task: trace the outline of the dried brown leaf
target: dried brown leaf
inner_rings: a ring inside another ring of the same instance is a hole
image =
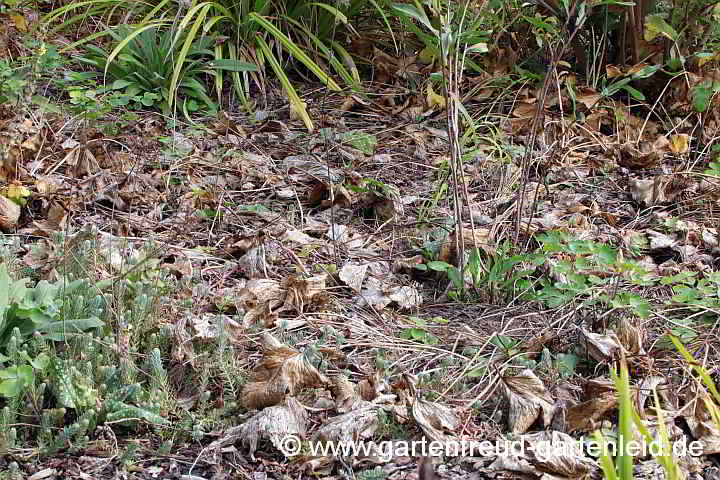
[[[283,404],[269,407],[259,412],[239,426],[229,430],[224,437],[214,442],[207,448],[212,451],[239,440],[248,448],[250,456],[254,459],[254,453],[257,449],[258,442],[262,439],[267,439],[283,454],[288,445],[282,441],[292,434],[299,440],[305,437],[307,430],[308,414],[304,407],[293,397],[289,395]]]
[[[5,197],[0,195],[0,230],[6,232],[10,232],[16,228],[20,217],[21,210],[20,206],[11,200]]]
[[[612,332],[604,335],[591,332],[581,327],[580,331],[584,337],[584,341],[590,355],[594,359],[598,362],[606,363],[615,358],[622,348],[616,334]]]
[[[596,397],[577,405],[575,405],[567,409],[566,417],[567,427],[567,433],[586,432],[594,430],[597,426],[597,422],[610,411],[614,411],[617,405],[617,397],[614,391]]]
[[[253,377],[243,390],[240,402],[247,408],[260,408],[276,404],[287,395],[294,396],[302,389],[308,387],[319,387],[329,385],[329,380],[312,365],[302,353],[283,345],[277,346],[277,341],[271,335],[265,334],[265,341],[269,346],[264,353],[264,357],[254,371]]]
[[[525,369],[515,376],[506,376],[502,378],[505,395],[510,405],[508,413],[508,426],[513,433],[521,434],[526,432],[535,421],[540,417],[545,427],[550,425],[555,408],[553,403],[541,380],[529,369]]]

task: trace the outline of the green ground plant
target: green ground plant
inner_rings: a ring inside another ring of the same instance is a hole
[[[100,70],[95,76],[101,77],[106,87],[99,89],[99,93],[109,93],[108,102],[115,107],[133,106],[137,108],[160,106],[166,115],[170,115],[173,104],[178,103],[186,114],[203,109],[212,114],[218,109],[207,93],[205,77],[216,75],[217,71],[210,65],[214,55],[211,37],[199,38],[185,50],[183,37],[178,38],[173,29],[151,25],[133,30],[125,26],[109,32],[117,43],[111,53],[92,45],[87,46],[88,54],[77,59]],[[257,70],[254,66],[237,64],[234,69],[248,71]],[[184,57],[182,62],[177,58]]]
[[[350,54],[336,38],[341,28],[352,34],[351,18],[364,15],[369,7],[383,20],[386,27],[390,29],[384,6],[376,0],[355,0],[334,4],[301,0],[279,3],[268,0],[245,0],[228,2],[224,0],[203,1],[191,4],[187,10],[179,4],[165,0],[156,3],[130,4],[121,0],[91,0],[74,2],[55,9],[44,17],[44,21],[58,30],[66,29],[93,16],[105,17],[110,28],[87,36],[69,47],[75,47],[107,35],[117,36],[117,12],[125,12],[133,20],[129,24],[138,32],[154,29],[156,25],[172,23],[173,36],[169,44],[175,55],[163,57],[170,62],[171,75],[166,75],[169,107],[174,105],[174,92],[179,88],[186,88],[200,95],[201,89],[196,85],[182,82],[189,77],[187,70],[188,56],[197,50],[196,42],[205,43],[209,37],[212,48],[215,88],[220,97],[224,83],[224,71],[230,71],[232,85],[241,102],[249,109],[251,105],[249,94],[251,80],[264,90],[264,66],[269,65],[287,93],[291,105],[309,129],[313,130],[313,123],[286,72],[288,66],[301,65],[331,90],[340,91],[340,87],[330,75],[329,68],[348,85],[358,90],[360,82],[359,72]],[[248,65],[259,65],[260,71],[248,68]],[[175,18],[171,23],[166,18]]]
[[[18,267],[6,260],[12,257],[5,245],[0,266],[0,449],[33,448],[38,455],[49,455],[59,451],[82,451],[98,425],[107,425],[119,432],[130,432],[149,427],[169,445],[190,437],[200,437],[238,407],[231,401],[219,409],[207,403],[212,385],[221,384],[230,398],[235,398],[242,385],[226,334],[219,336],[217,343],[208,346],[207,368],[200,367],[193,381],[201,386],[199,408],[192,412],[180,408],[166,368],[171,346],[172,327],[156,320],[155,310],[159,297],[173,288],[171,278],[148,253],[125,259],[123,270],[113,278],[102,280],[95,278],[91,266],[99,257],[95,240],[88,238],[61,256],[71,260],[57,267],[64,277],[53,283],[17,277]],[[54,239],[61,247],[66,243],[61,234]],[[31,428],[18,428],[18,424],[35,426]]]
[[[562,231],[551,231],[535,236],[539,246],[534,252],[511,255],[512,245],[508,243],[499,246],[492,255],[476,249],[470,250],[465,279],[461,278],[459,269],[445,262],[434,260],[418,268],[443,272],[452,284],[452,298],[471,302],[481,298],[471,292],[490,292],[496,302],[513,300],[538,301],[548,308],[555,308],[572,303],[578,303],[585,307],[599,306],[627,311],[641,318],[648,318],[654,310],[662,306],[671,306],[679,312],[692,314],[695,322],[710,325],[716,321],[720,302],[714,292],[720,287],[720,274],[716,272],[694,272],[686,271],[667,277],[653,276],[635,260],[618,255],[617,249],[604,243],[587,240],[579,240]],[[639,294],[639,287],[670,286],[672,297],[658,305]],[[670,332],[686,341],[692,338],[680,319]],[[557,255],[557,260],[547,262],[548,256]],[[621,283],[626,288],[618,288]]]

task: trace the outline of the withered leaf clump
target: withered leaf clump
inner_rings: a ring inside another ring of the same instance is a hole
[[[289,435],[294,435],[298,442],[305,437],[307,430],[308,414],[304,407],[292,396],[286,398],[283,404],[266,408],[253,416],[242,424],[229,430],[222,438],[212,443],[208,448],[211,452],[239,440],[248,448],[250,456],[254,459],[254,453],[257,449],[258,442],[262,439],[269,440],[275,448],[284,453],[284,448],[288,447],[292,448],[296,445],[285,444]]]
[[[362,401],[353,410],[333,418],[319,428],[313,437],[313,442],[333,442],[338,445],[351,443],[365,440],[372,437],[380,425],[380,421],[378,413],[382,406],[368,402]]]
[[[529,369],[525,369],[515,376],[502,378],[506,398],[510,404],[508,415],[508,426],[513,433],[520,434],[525,433],[536,420],[541,417],[544,425],[549,426],[552,420],[555,408],[553,402],[540,379]]]
[[[501,452],[489,468],[498,471],[510,471],[528,474],[545,479],[586,479],[599,470],[594,461],[584,455],[582,448],[575,439],[566,434],[555,431],[544,431],[531,434],[523,435],[519,440],[523,445],[512,445],[512,441],[507,443],[508,447]]]
[[[455,442],[459,442],[455,434],[460,425],[459,419],[447,406],[420,398],[417,388],[417,381],[415,377],[409,374],[403,376],[408,388],[408,394],[406,400],[412,417],[421,428],[426,437],[431,441],[442,443]]]
[[[265,349],[264,358],[256,368],[253,378],[245,387],[241,396],[241,405],[251,409],[262,408],[280,403],[287,395],[294,396],[302,389],[308,387],[319,387],[329,385],[329,380],[312,365],[302,353],[282,344],[269,334],[265,332],[263,339]]]

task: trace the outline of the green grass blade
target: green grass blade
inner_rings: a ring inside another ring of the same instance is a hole
[[[58,52],[62,53],[68,50],[72,50],[79,46],[92,41],[98,38],[105,36],[109,34],[107,31],[100,31],[87,36],[79,40],[59,49]]]
[[[349,82],[356,88],[360,89],[361,80],[359,75],[359,71],[352,57],[338,41],[332,41],[331,44],[336,51],[338,52],[343,60],[343,63],[350,68],[351,76],[354,82]]]
[[[388,19],[384,11],[376,1],[377,0],[369,0],[369,2],[375,9],[378,13],[382,19],[387,29],[391,36],[396,53],[399,51],[395,37],[392,28]]]
[[[106,9],[106,5],[101,5],[91,8],[84,12],[76,15],[66,20],[62,23],[48,30],[48,35],[51,35],[59,31],[66,30],[71,26],[77,23],[86,21],[89,18],[101,13]]]
[[[714,382],[707,372],[707,370],[698,364],[698,363],[677,337],[669,333],[668,335],[678,351],[682,354],[685,360],[702,379],[706,387],[712,394],[716,402],[720,403],[720,394]]]
[[[195,15],[204,8],[208,8],[213,5],[213,2],[203,2],[196,5],[189,10],[177,26],[177,30],[174,38],[172,43],[173,47],[179,40],[183,34],[186,28],[190,23]]]
[[[600,457],[600,465],[603,471],[605,480],[617,480],[617,474],[613,460],[608,450],[608,447],[603,434],[599,431],[595,431],[594,434],[595,440],[597,444],[601,448]]]
[[[333,15],[337,19],[341,21],[342,23],[347,24],[348,22],[346,15],[345,15],[333,6],[324,3],[316,2],[310,2],[306,5],[311,6],[316,6],[324,9]]]
[[[294,25],[304,33],[322,52],[336,71],[348,85],[356,85],[356,81],[353,77],[338,60],[331,50],[316,36],[306,27],[292,18],[286,16],[282,16],[285,20]]]
[[[202,25],[209,9],[211,8],[212,4],[206,1],[198,12],[197,16],[193,25],[187,35],[184,43],[175,61],[173,75],[170,83],[169,90],[170,95],[169,102],[169,107],[171,110],[177,94],[176,90],[180,74],[183,68],[187,54],[196,36],[197,32]],[[177,34],[175,39],[177,42]],[[190,17],[189,12],[187,17]]]
[[[104,71],[103,82],[104,84],[107,76],[108,67],[112,62],[125,47],[136,37],[145,31],[156,27],[156,24],[152,24],[146,25],[135,30],[119,43],[111,53],[108,57]]]
[[[222,99],[222,91],[224,76],[222,69],[217,69],[215,75],[215,87],[218,103],[220,106]],[[223,49],[221,44],[215,45],[215,62],[223,60]]]
[[[282,68],[272,52],[270,48],[261,36],[257,34],[256,40],[259,47],[265,57],[271,66],[282,85],[288,95],[289,101],[303,121],[308,131],[312,132],[314,128],[313,124],[302,101],[297,94]]]
[[[244,108],[249,113],[251,112],[251,108],[249,100],[246,93],[248,89],[244,87],[243,81],[240,77],[239,72],[233,71],[231,75],[233,86]],[[239,59],[237,54],[237,50],[234,44],[228,44],[229,55],[231,60],[238,61]]]
[[[659,461],[665,470],[667,480],[684,480],[684,476],[673,457],[672,452],[672,448],[665,420],[664,412],[660,406],[659,398],[656,389],[653,387],[653,394],[655,403],[658,422],[658,435],[660,438],[663,453],[659,457]]]
[[[617,465],[619,478],[623,480],[629,480],[633,478],[633,456],[628,454],[628,448],[633,439],[632,433],[633,419],[633,409],[629,384],[629,376],[627,366],[623,357],[620,367],[620,373],[619,378],[614,372],[612,372],[618,394],[619,408],[618,431],[618,446],[619,450],[617,458]]]
[[[88,1],[75,2],[52,10],[46,15],[42,18],[41,22],[47,24],[73,10],[83,7],[93,5],[113,4],[116,3],[116,0],[92,0]],[[87,15],[87,11],[86,13],[82,15]]]
[[[336,91],[341,91],[341,88],[314,62],[291,40],[275,26],[265,18],[256,14],[255,12],[250,12],[249,18],[262,26],[266,30],[276,39],[281,42],[287,51],[295,58],[306,66],[322,82],[330,89]]]
[[[163,0],[157,4],[143,19],[140,23],[147,23],[152,21],[156,17],[155,16],[163,7],[169,3],[169,0]]]

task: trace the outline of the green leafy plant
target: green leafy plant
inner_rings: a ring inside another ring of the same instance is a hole
[[[6,345],[13,330],[17,328],[21,336],[26,337],[36,332],[52,340],[64,340],[69,335],[91,329],[103,327],[104,323],[97,317],[105,307],[102,295],[98,295],[93,302],[96,307],[95,314],[91,314],[84,318],[65,318],[62,314],[62,305],[73,293],[87,288],[87,282],[83,280],[68,282],[61,280],[55,283],[50,283],[44,280],[38,282],[36,286],[31,288],[27,287],[28,279],[12,280],[6,267],[3,263],[0,267],[0,350]]]
[[[705,81],[694,86],[691,91],[692,105],[696,111],[701,113],[707,111],[710,106],[713,96],[720,93],[720,82],[716,81]]]
[[[57,81],[58,71],[65,63],[65,59],[60,56],[56,48],[43,42],[34,40],[28,42],[28,47],[32,48],[33,52],[31,56],[12,61],[5,59],[0,60],[0,104],[21,104],[25,100],[48,108],[48,102],[43,97],[35,94],[36,88],[41,79],[46,79],[51,82]]]
[[[172,45],[178,49],[170,60],[172,74],[165,77],[169,79],[168,91],[182,87],[186,62],[200,36],[217,40],[212,46],[213,66],[216,70],[214,85],[219,97],[224,84],[224,72],[229,71],[233,87],[246,109],[251,109],[249,93],[251,79],[263,89],[264,70],[256,71],[245,68],[248,64],[269,65],[287,93],[292,108],[304,122],[309,130],[313,130],[313,124],[286,71],[301,65],[331,90],[339,91],[340,87],[330,75],[329,68],[355,89],[359,89],[360,78],[358,70],[351,56],[336,37],[338,28],[353,32],[349,19],[363,14],[371,7],[382,19],[392,35],[383,7],[384,0],[351,0],[346,2],[330,3],[296,0],[285,2],[273,2],[269,0],[211,0],[194,3],[185,11],[176,11],[176,5],[166,1],[155,4],[129,4],[121,0],[78,0],[53,10],[43,20],[50,24],[63,20],[55,29],[64,29],[93,15],[107,14],[111,18],[117,9],[126,9],[134,19],[139,30],[150,28],[162,18],[177,17]],[[82,39],[69,47],[75,47],[109,32],[100,32]],[[175,101],[170,95],[168,102],[171,107]]]
[[[404,329],[400,334],[401,338],[416,341],[424,344],[433,345],[438,343],[438,338],[427,330],[429,323],[447,323],[447,320],[441,317],[437,317],[427,320],[417,317],[410,317],[409,320],[413,321],[417,326]]]
[[[422,3],[418,0],[413,3],[392,3],[392,10],[407,29],[415,34],[425,47],[420,54],[420,59],[425,63],[433,63],[438,60],[439,66],[446,64],[448,58],[459,53],[461,56],[467,54],[482,54],[488,51],[487,43],[492,32],[484,29],[486,19],[483,15],[483,11],[469,8],[461,2],[456,3],[433,0]],[[470,57],[465,57],[467,67],[474,71],[481,72],[482,68]],[[457,46],[469,46],[462,52],[456,52]],[[414,22],[420,24],[424,29],[419,28]]]
[[[17,68],[13,68],[8,60],[2,59],[0,62],[0,104],[7,103],[17,104],[22,97],[28,82],[25,76],[21,70]]]
[[[383,480],[387,477],[387,473],[379,466],[372,469],[366,469],[361,471],[357,473],[356,478],[359,480]]]
[[[256,69],[254,65],[244,64],[210,66],[213,54],[211,37],[202,37],[189,44],[172,29],[161,30],[161,26],[152,24],[133,30],[124,26],[108,31],[117,43],[111,53],[92,45],[87,46],[88,54],[77,59],[102,71],[98,75],[110,83],[100,91],[111,94],[109,101],[113,106],[160,107],[168,115],[177,97],[183,100],[182,107],[186,113],[205,109],[212,113],[217,109],[207,92],[205,76],[215,76],[217,68],[251,71]]]
[[[144,383],[135,380],[138,368],[126,359],[119,358],[112,346],[117,344],[116,339],[103,329],[114,310],[109,307],[109,300],[123,311],[123,321],[130,321],[138,331],[148,311],[148,287],[157,281],[155,277],[137,268],[126,273],[123,279],[116,282],[93,282],[86,278],[68,278],[52,283],[43,280],[30,288],[28,278],[14,280],[4,262],[0,267],[0,396],[0,447],[10,447],[20,440],[24,442],[35,441],[42,453],[51,453],[63,448],[82,448],[97,424],[108,421],[133,427],[143,422],[158,426],[167,425],[166,414],[172,406],[168,402],[166,375],[157,350],[151,350],[147,368],[154,382]],[[18,417],[37,420],[37,428],[18,430],[11,425],[18,423]],[[72,268],[58,268],[72,277]],[[141,260],[136,267],[153,266]],[[157,334],[146,338],[157,344]],[[144,342],[135,342],[135,348],[142,347]],[[82,255],[82,249],[78,249],[73,256]]]
[[[49,363],[50,359],[48,355],[44,353],[39,354],[36,358],[30,358],[26,351],[19,354],[25,362],[13,365],[0,370],[0,395],[9,398],[19,397],[26,388],[34,383],[36,376],[35,371],[41,372],[46,369]],[[0,354],[0,363],[4,363],[11,359]]]

